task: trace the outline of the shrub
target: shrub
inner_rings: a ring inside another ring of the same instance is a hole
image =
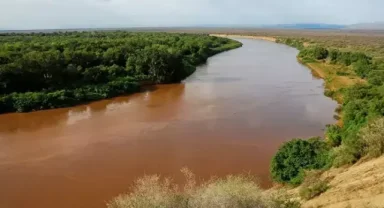
[[[278,182],[291,184],[296,185],[301,183],[303,179],[303,174],[304,170],[309,169],[320,169],[326,167],[330,163],[329,159],[329,149],[326,143],[319,138],[312,138],[308,140],[295,139],[284,144],[280,148],[275,156],[273,157],[271,165],[271,174],[273,179]]]
[[[182,169],[187,181],[183,191],[169,179],[163,179],[159,176],[146,176],[136,181],[131,193],[127,194],[123,194],[113,199],[107,203],[108,208],[208,208],[287,208],[300,208],[300,203],[280,197],[271,196],[264,194],[253,177],[246,175],[230,176],[220,179],[213,179],[200,185],[196,185],[195,176],[187,169]]]
[[[319,179],[320,177],[320,172],[309,172],[306,174],[306,178],[305,180],[301,186],[299,192],[301,198],[307,200],[309,200],[318,196],[322,193],[326,191],[329,187],[327,182]]]
[[[285,198],[279,197],[277,198],[272,198],[272,202],[271,207],[274,208],[301,208],[301,204],[300,202],[296,200],[292,200],[288,198],[289,199]]]
[[[361,130],[359,135],[361,139],[363,147],[363,154],[370,158],[378,157],[384,154],[384,118],[379,118],[381,119],[377,119],[370,123],[365,127]]]
[[[156,175],[152,176],[146,176],[137,180],[134,187],[132,194],[124,194],[117,197],[111,201],[107,204],[108,208],[160,208],[177,207],[178,198],[176,197],[175,192],[172,186],[170,179],[166,179],[162,180],[159,176]]]
[[[332,147],[336,147],[340,145],[342,140],[341,129],[338,125],[327,125],[326,131],[326,135],[327,141]]]
[[[196,190],[195,194],[193,194],[189,202],[189,207],[198,208],[204,208],[208,207],[212,208],[233,207],[247,207],[264,208],[268,207],[268,202],[263,198],[261,190],[257,184],[252,178],[245,176],[229,176],[224,179],[219,179],[209,183],[205,184]]]
[[[350,165],[356,162],[361,158],[362,154],[362,149],[363,149],[361,141],[355,136],[349,136],[342,141],[342,145],[338,147],[332,149],[331,155],[332,161],[333,166],[338,167],[345,165]]]

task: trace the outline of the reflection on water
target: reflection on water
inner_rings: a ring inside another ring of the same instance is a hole
[[[133,180],[145,174],[159,174],[174,177],[177,182],[183,182],[179,170],[186,165],[202,180],[215,175],[219,176],[249,172],[258,176],[263,187],[271,186],[268,169],[271,158],[281,143],[295,137],[321,136],[325,125],[333,122],[333,112],[337,104],[323,95],[322,80],[313,77],[309,70],[296,61],[297,50],[285,46],[257,40],[240,40],[245,44],[242,48],[223,53],[212,58],[181,84],[148,86],[143,92],[66,109],[60,109],[21,114],[12,114],[0,115],[0,207],[21,208],[27,204],[32,207],[71,207],[75,208],[88,207],[104,207],[105,201],[120,193],[127,191]]]
[[[69,110],[68,113],[67,125],[71,125],[82,120],[89,119],[91,116],[91,109],[88,105],[85,109],[85,110],[80,111],[78,110]]]

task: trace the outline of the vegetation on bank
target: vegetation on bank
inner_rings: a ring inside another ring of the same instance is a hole
[[[186,179],[185,187],[180,187],[172,183],[171,179],[167,178],[163,179],[159,176],[146,176],[137,180],[131,192],[127,194],[123,194],[113,199],[107,204],[108,208],[188,208],[251,208],[299,208],[300,204],[296,201],[286,199],[281,195],[265,195],[252,177],[246,175],[234,176],[230,176],[220,179],[213,179],[198,186],[194,175],[187,169],[181,169]]]
[[[304,179],[307,171],[315,169],[326,169],[333,166],[336,167],[352,164],[361,159],[381,156],[384,152],[384,63],[379,60],[360,52],[343,51],[333,48],[325,48],[312,43],[306,46],[302,40],[284,38],[280,38],[277,42],[286,44],[296,48],[300,51],[298,58],[305,64],[311,66],[316,66],[321,68],[321,77],[325,79],[326,87],[325,94],[341,102],[341,106],[337,109],[343,121],[337,125],[328,125],[326,131],[326,140],[317,140],[318,145],[311,145],[312,140],[293,140],[286,143],[282,146],[274,157],[271,164],[271,173],[274,180],[278,182],[296,185],[301,183]],[[327,187],[324,183],[318,183],[303,192],[304,198],[310,198],[316,195],[316,193],[325,191]],[[343,79],[346,83],[335,83]],[[359,81],[353,82],[349,81],[359,79]],[[289,167],[296,167],[295,171]],[[336,69],[332,72],[330,69]]]
[[[273,159],[271,163],[271,174],[273,179],[277,182],[284,183],[286,182],[295,185],[301,184],[304,179],[304,169],[319,169],[325,167],[329,162],[329,147],[319,138],[312,138],[307,140],[294,139],[282,145]]]
[[[179,82],[194,72],[196,66],[203,63],[212,55],[241,46],[239,42],[233,40],[205,35],[157,33],[103,32],[62,32],[58,33],[12,34],[0,34],[0,113],[11,112],[23,112],[69,106],[85,102],[107,98],[119,95],[139,91],[139,82],[144,81],[152,83],[172,83]]]
[[[299,191],[299,194],[302,199],[309,200],[318,196],[326,191],[329,187],[328,182],[324,180],[320,179],[322,171],[307,171],[305,179],[302,184]]]

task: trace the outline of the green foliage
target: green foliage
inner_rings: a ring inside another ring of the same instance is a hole
[[[374,65],[371,64],[369,60],[365,59],[360,59],[362,60],[359,60],[353,64],[353,68],[357,75],[358,75],[363,78],[367,78],[366,77],[372,70],[374,70]]]
[[[336,147],[340,145],[341,145],[342,137],[341,132],[341,128],[337,125],[327,125],[326,131],[326,135],[327,141],[330,145],[332,147]]]
[[[242,46],[239,42],[223,38],[213,37],[205,35],[155,33],[133,33],[116,31],[118,32],[77,32],[22,34],[1,34],[0,39],[0,103],[3,107],[0,112],[27,111],[66,106],[88,101],[110,97],[125,93],[132,92],[132,90],[121,90],[119,83],[127,77],[134,77],[141,81],[145,81],[153,83],[169,83],[178,82],[190,75],[194,71],[196,66],[206,61],[208,57],[220,52]],[[76,91],[81,91],[81,98],[74,95]]]
[[[324,95],[332,97],[337,93],[342,95],[343,104],[338,113],[342,116],[343,122],[342,127],[332,125],[327,127],[327,143],[332,147],[330,160],[335,167],[346,165],[353,164],[361,158],[366,156],[371,157],[375,157],[382,154],[381,140],[382,136],[380,131],[381,125],[380,123],[371,124],[366,127],[373,119],[384,117],[384,62],[377,58],[375,60],[366,54],[374,54],[379,55],[383,54],[376,48],[371,50],[363,50],[352,51],[346,47],[342,49],[332,48],[338,45],[333,42],[333,45],[323,41],[319,45],[317,41],[312,41],[318,45],[308,47],[300,48],[299,56],[304,63],[312,62],[317,60],[322,61],[327,61],[331,64],[338,64],[350,67],[359,76],[369,82],[365,84],[358,84],[348,88],[344,88],[338,91],[326,90]],[[280,38],[278,41],[291,45],[296,39]],[[335,75],[344,76],[350,74],[343,71],[337,71]],[[328,49],[319,46],[329,46]],[[285,181],[277,177],[278,181]],[[296,41],[303,40],[297,38]],[[301,172],[295,172],[297,175]]]
[[[67,107],[85,102],[108,98],[123,94],[133,93],[139,91],[139,85],[130,78],[122,78],[100,85],[88,85],[78,88],[63,90],[59,90],[51,92],[36,92],[14,93],[0,97],[0,113],[11,112],[26,112],[36,110],[49,109],[61,107]]]
[[[367,79],[370,84],[379,86],[384,84],[384,70],[372,70],[374,71],[370,71],[367,76]]]
[[[302,57],[301,60],[302,63],[312,63],[316,62],[316,60],[310,57]]]
[[[332,64],[340,64],[348,66],[352,65],[354,70],[359,77],[365,78],[374,70],[380,69],[380,67],[384,66],[383,64],[374,64],[371,57],[363,53],[359,52],[342,51],[337,49],[328,49],[318,45],[313,45],[306,47],[303,46],[303,42],[298,39],[282,38],[278,38],[277,41],[279,43],[283,43],[290,46],[294,47],[300,50],[299,55],[298,55],[304,63],[309,63],[314,62],[317,60],[328,60]],[[344,76],[349,74],[345,72],[337,72],[338,76]],[[382,83],[382,78],[376,78],[374,82],[377,83]]]
[[[299,184],[303,181],[304,175],[304,170],[309,169],[320,169],[326,167],[329,163],[329,149],[327,145],[324,141],[319,138],[312,138],[308,140],[295,139],[286,143],[281,146],[276,154],[273,159],[271,165],[271,173],[273,180],[282,183],[287,183],[295,185]]]
[[[285,38],[287,39],[283,38],[277,38],[276,42],[279,43],[280,43],[291,46],[292,47],[296,48],[300,50],[304,48],[304,46],[303,41],[295,39]]]
[[[354,138],[352,139],[347,139],[343,140],[342,145],[337,147],[333,148],[331,152],[332,161],[332,165],[335,167],[340,167],[345,165],[349,165],[353,164],[359,160],[362,154],[362,147],[359,141]]]
[[[342,128],[335,129],[333,128],[327,133],[338,142],[341,137],[341,146],[333,150],[334,161],[333,162],[334,166],[339,166],[353,164],[366,154],[364,151],[366,145],[367,145],[359,134],[362,127],[366,126],[369,121],[375,118],[384,116],[384,86],[368,85],[365,84],[361,85],[356,85],[348,89],[344,93],[344,101],[342,109],[343,119],[344,124]],[[368,130],[364,134],[369,135]]]
[[[320,60],[325,59],[327,58],[328,54],[329,53],[327,49],[320,47],[316,46],[313,46],[305,48],[301,50],[300,49],[299,57],[303,57],[311,58],[316,60]]]

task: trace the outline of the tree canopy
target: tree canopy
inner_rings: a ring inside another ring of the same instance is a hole
[[[208,57],[220,52],[241,46],[239,42],[224,38],[214,37],[206,35],[159,33],[136,33],[117,31],[115,32],[65,32],[26,34],[0,34],[0,112],[19,111],[26,111],[66,106],[81,102],[105,98],[131,92],[137,91],[138,82],[144,80],[154,83],[172,83],[181,81],[192,73],[197,65],[204,63]],[[65,96],[72,100],[64,99],[53,102],[49,97],[53,94],[60,94],[65,91]],[[19,107],[26,103],[27,107]],[[79,91],[83,92],[80,97]]]

